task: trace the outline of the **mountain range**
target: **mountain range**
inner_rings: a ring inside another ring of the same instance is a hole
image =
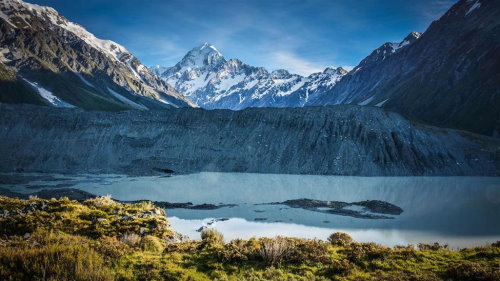
[[[331,90],[334,86],[347,72],[343,67],[333,68],[327,68],[322,72],[312,74],[306,77],[290,73],[286,70],[282,69],[270,72],[262,67],[255,67],[244,63],[238,59],[227,59],[211,44],[206,43],[191,50],[173,67],[156,66],[151,68],[166,81],[202,108],[212,109],[216,108],[237,110],[249,107],[302,107],[315,98],[318,93]]]
[[[227,59],[219,52],[215,46],[208,43],[204,44],[191,50],[174,67],[156,66],[149,68],[199,106],[203,108],[214,109],[214,108],[239,110],[249,107],[300,107],[318,103],[318,99],[333,90],[335,85],[349,72],[341,67],[328,67],[322,72],[314,73],[306,77],[296,74],[291,74],[287,70],[281,69],[269,72],[264,67],[255,67],[244,63],[238,59]],[[420,33],[412,32],[403,41],[395,43],[386,43],[363,61],[362,64],[372,61],[383,60],[383,56],[389,56],[419,39]],[[362,101],[358,104],[363,105],[369,103]]]
[[[27,3],[20,0],[1,0],[0,13],[0,103],[29,103],[62,107],[77,107],[93,110],[157,109],[173,107],[201,107],[207,109],[225,109],[240,110],[249,107],[295,107],[349,104],[380,107],[397,112],[410,119],[445,127],[457,128],[494,136],[500,133],[500,2],[492,0],[460,0],[422,33],[412,32],[400,42],[388,42],[376,49],[350,71],[337,67],[330,67],[321,72],[304,77],[282,69],[273,71],[249,65],[236,58],[226,59],[213,45],[205,43],[189,51],[178,63],[171,67],[159,66],[148,68],[122,46],[112,41],[98,39],[79,25],[69,21],[52,8]]]

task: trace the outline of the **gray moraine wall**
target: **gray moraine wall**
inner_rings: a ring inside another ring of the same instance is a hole
[[[41,106],[0,104],[0,172],[103,173],[117,173],[133,175],[150,175],[165,172],[188,173],[204,171],[272,173],[336,175],[381,176],[436,175],[477,175],[500,176],[500,140],[467,132],[433,127],[411,122],[397,114],[374,107],[346,105],[323,107],[289,108],[251,108],[240,111],[191,109],[181,109],[138,111],[104,112],[54,108]]]

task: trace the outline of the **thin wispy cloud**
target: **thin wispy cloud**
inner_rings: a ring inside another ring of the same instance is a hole
[[[322,65],[318,65],[299,57],[292,53],[288,52],[276,52],[271,55],[271,59],[273,63],[276,67],[276,69],[285,69],[292,73],[299,74],[305,76],[315,72],[321,72],[326,67]]]

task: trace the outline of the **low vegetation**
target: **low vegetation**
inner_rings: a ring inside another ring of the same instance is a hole
[[[329,241],[307,240],[283,237],[225,241],[220,233],[210,229],[202,231],[200,241],[180,241],[170,228],[164,212],[149,203],[121,204],[104,197],[88,200],[82,203],[65,198],[48,200],[33,198],[22,200],[0,196],[0,280],[162,280],[353,280],[500,280],[500,243],[471,249],[453,250],[438,244],[412,246],[386,247],[371,243],[357,243],[346,233],[335,233],[330,236]]]

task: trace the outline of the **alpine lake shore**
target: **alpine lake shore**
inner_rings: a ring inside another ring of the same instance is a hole
[[[117,202],[109,197],[97,197],[79,201],[62,197],[58,199],[42,199],[34,196],[24,199],[0,196],[0,280],[200,280],[500,280],[500,241],[487,246],[459,249],[449,249],[446,245],[434,244],[402,245],[390,248],[372,243],[357,243],[346,233],[333,233],[327,241],[281,237],[241,239],[225,242],[221,234],[214,230],[208,229],[201,232],[201,240],[188,240],[171,228],[165,211],[150,202],[126,203]]]

